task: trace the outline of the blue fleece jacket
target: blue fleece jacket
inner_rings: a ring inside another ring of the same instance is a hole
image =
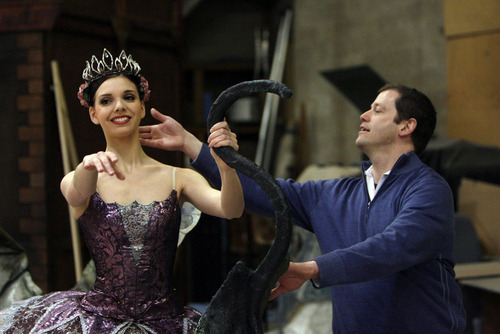
[[[334,333],[427,333],[462,333],[465,326],[465,313],[463,308],[461,291],[454,279],[454,262],[452,254],[454,239],[454,214],[452,193],[446,181],[439,175],[421,162],[414,151],[401,156],[373,199],[369,199],[365,178],[347,178],[299,183],[292,180],[277,179],[287,196],[295,224],[315,233],[323,255],[315,259],[320,270],[320,287],[330,287],[331,291],[333,310],[332,328]],[[266,195],[256,183],[244,175],[240,175],[244,193],[246,209],[267,216],[274,217],[274,211]],[[205,145],[192,165],[216,186],[221,186],[217,166]],[[364,172],[371,164],[365,161],[362,166]]]

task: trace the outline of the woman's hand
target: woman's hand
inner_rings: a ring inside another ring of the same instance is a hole
[[[214,152],[212,148],[216,147],[220,147],[227,146],[232,147],[236,151],[238,151],[239,147],[236,134],[231,131],[227,122],[225,120],[215,124],[210,130],[210,135],[208,138],[208,144],[211,149],[211,153],[217,163],[219,167],[225,170],[231,168],[225,164],[221,158]]]
[[[69,204],[73,207],[74,211],[75,217],[79,217],[83,212],[88,202],[88,198],[95,192],[99,173],[106,173],[111,176],[116,176],[119,180],[124,180],[125,176],[117,166],[118,158],[114,152],[102,152],[91,154],[84,157],[81,163],[77,166],[75,170],[67,174],[62,180],[60,185],[62,193]]]
[[[94,154],[88,155],[83,158],[82,165],[85,170],[95,170],[99,173],[106,173],[111,176],[115,175],[118,179],[122,180],[126,179],[124,175],[120,170],[117,165],[118,159],[115,153],[111,152],[104,152],[100,151],[100,152]]]

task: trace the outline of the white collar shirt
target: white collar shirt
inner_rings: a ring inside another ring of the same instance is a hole
[[[375,184],[373,176],[373,169],[371,165],[365,172],[367,186],[368,192],[370,198],[370,202],[374,198],[378,190],[381,186],[389,174],[391,170],[388,171],[383,174],[380,179],[377,185]]]

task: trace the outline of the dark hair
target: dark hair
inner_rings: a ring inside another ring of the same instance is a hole
[[[84,97],[88,104],[88,105],[93,107],[95,102],[94,97],[96,92],[103,82],[110,78],[114,77],[123,76],[127,78],[135,84],[139,94],[140,99],[143,100],[145,93],[144,88],[140,84],[140,77],[123,72],[114,72],[105,75],[96,80],[91,82],[85,90],[88,92],[84,92]]]
[[[436,111],[430,99],[423,93],[415,89],[399,84],[387,84],[380,88],[378,93],[388,90],[394,90],[399,93],[399,97],[396,99],[395,104],[397,112],[397,117],[393,120],[398,124],[403,120],[407,120],[411,118],[415,118],[417,122],[416,129],[412,132],[411,137],[415,148],[415,152],[419,154],[424,151],[435,130],[436,124]]]

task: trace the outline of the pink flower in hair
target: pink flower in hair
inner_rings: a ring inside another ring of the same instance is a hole
[[[140,83],[140,85],[143,89],[144,90],[144,94],[143,101],[146,102],[149,100],[150,95],[151,91],[149,89],[149,84],[145,77],[141,76]]]
[[[89,85],[88,82],[84,82],[84,83],[80,85],[77,95],[78,99],[79,99],[80,103],[83,107],[88,108],[90,107],[87,101],[84,97],[84,91],[88,86]]]

